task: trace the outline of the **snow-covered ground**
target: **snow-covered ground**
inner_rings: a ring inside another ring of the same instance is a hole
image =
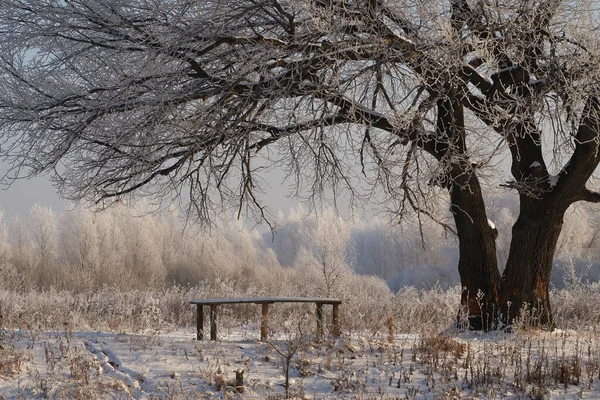
[[[394,334],[393,330],[383,333],[355,332],[338,339],[326,336],[318,342],[312,334],[290,330],[267,342],[259,342],[257,327],[250,326],[224,333],[219,341],[194,341],[195,333],[190,329],[167,333],[134,334],[93,332],[56,332],[4,331],[0,332],[0,399],[61,398],[95,399],[162,398],[178,399],[209,398],[276,399],[285,397],[285,365],[289,361],[289,396],[294,398],[425,399],[493,398],[526,399],[600,398],[600,333],[594,330],[583,332],[568,331],[482,334],[470,332],[423,333],[414,335]],[[236,373],[243,370],[244,390],[240,393],[234,389]]]

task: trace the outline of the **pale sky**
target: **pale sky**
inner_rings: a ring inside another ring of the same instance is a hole
[[[11,220],[15,215],[19,215],[22,219],[26,219],[32,206],[38,204],[51,207],[57,212],[61,212],[72,207],[69,201],[61,199],[58,195],[56,190],[51,184],[48,177],[44,176],[27,180],[23,179],[16,181],[9,187],[2,187],[0,194],[0,207],[4,212],[4,216],[5,220]]]
[[[67,210],[72,210],[74,206],[72,202],[60,198],[56,190],[50,182],[48,174],[36,178],[16,180],[11,186],[0,189],[0,208],[4,213],[4,221],[8,222],[18,215],[23,220],[27,220],[31,207],[36,204],[51,207],[56,213],[61,213]],[[299,204],[298,200],[287,197],[289,190],[282,182],[284,176],[276,172],[270,172],[268,178],[269,187],[265,186],[264,205],[269,207],[275,218],[280,210],[287,216],[292,208],[297,208]],[[349,214],[347,201],[341,200],[339,212],[343,218],[347,219]],[[256,228],[260,231],[267,230],[268,226],[263,222]],[[248,221],[251,228],[256,221]],[[304,209],[308,212],[308,207],[304,204]],[[6,172],[0,169],[0,174]],[[2,162],[0,168],[3,169]]]
[[[37,204],[50,207],[55,211],[60,213],[64,211],[73,209],[73,203],[59,197],[57,191],[50,182],[49,174],[39,177],[28,179],[21,179],[16,181],[9,187],[2,186],[0,190],[0,208],[4,213],[4,221],[10,221],[14,216],[18,215],[24,220],[28,218],[29,212],[33,205]],[[288,215],[290,208],[298,206],[298,202],[292,199],[286,197],[288,190],[281,183],[282,178],[273,173],[269,180],[270,188],[264,187],[269,197],[265,196],[265,203],[271,210],[274,215],[276,215],[279,209]],[[5,168],[0,162],[0,175],[5,172]]]

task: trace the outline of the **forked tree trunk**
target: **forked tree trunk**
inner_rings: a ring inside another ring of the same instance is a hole
[[[500,302],[503,322],[510,326],[520,317],[530,327],[551,328],[553,323],[549,295],[549,284],[555,250],[563,224],[563,219],[566,207],[554,201],[544,200],[537,200],[521,196],[521,204],[519,217],[512,229],[512,237],[507,264],[502,277],[500,297]]]
[[[498,232],[489,225],[479,181],[473,172],[468,179],[468,185],[460,185],[454,184],[450,194],[452,203],[451,207],[459,239],[459,252],[460,256],[458,268],[462,286],[461,303],[462,308],[466,310],[470,329],[479,330],[489,330],[495,328],[498,311],[500,276],[497,265],[495,238]],[[459,316],[459,324],[463,323]]]

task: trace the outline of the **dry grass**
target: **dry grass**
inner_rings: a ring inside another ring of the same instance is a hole
[[[411,302],[405,292],[383,306],[378,315],[386,316],[377,322],[367,319],[339,340],[327,339],[301,347],[287,359],[266,344],[256,350],[261,363],[276,364],[282,374],[287,366],[293,370],[299,382],[290,384],[289,396],[304,396],[306,388],[300,382],[327,375],[331,381],[329,395],[363,399],[392,398],[401,392],[401,398],[420,398],[432,392],[436,399],[481,398],[504,398],[508,392],[521,398],[544,399],[557,392],[565,397],[597,395],[600,388],[600,330],[595,320],[597,312],[591,306],[575,320],[578,331],[539,332],[517,328],[513,333],[438,332],[431,325],[449,326],[448,315],[454,304],[446,302],[452,291],[437,296],[439,289],[423,292]],[[114,341],[128,346],[132,351],[149,352],[169,346],[161,332],[194,324],[193,308],[185,302],[197,294],[193,289],[122,293],[103,290],[96,294],[80,295],[57,292],[30,295],[20,294],[18,300],[6,294],[0,301],[23,300],[4,320],[17,324],[19,315],[23,325],[31,328],[18,332],[25,344],[17,345],[14,330],[0,329],[0,379],[11,379],[28,374],[34,383],[26,394],[52,398],[85,399],[107,398],[134,398],[136,392],[123,381],[111,376],[99,374],[100,362],[73,337],[73,330],[86,330],[90,325],[105,330],[109,317],[115,330]],[[224,398],[282,398],[276,387],[269,387],[256,378],[247,380],[244,395],[231,390],[233,377],[223,373],[233,363],[219,343],[198,342],[193,348],[171,348],[171,355],[197,364],[197,383],[206,389],[183,385],[176,371],[171,372],[167,383],[155,389],[153,397],[169,399],[208,398],[212,395]],[[295,327],[298,320],[315,320],[309,309],[282,309],[274,310],[273,333],[283,334],[284,327]],[[249,322],[257,327],[256,321],[248,321],[247,310],[242,308],[222,314],[223,334]],[[28,367],[33,355],[28,349],[29,342],[43,348],[44,372],[37,377]],[[41,329],[60,320],[61,331],[52,334],[52,340],[40,342]],[[42,316],[34,307],[45,300],[57,308],[45,308]],[[588,299],[589,293],[579,288],[577,293]],[[557,306],[562,321],[568,316]],[[98,312],[111,311],[104,320]],[[573,299],[564,305],[571,307],[578,302]],[[72,306],[73,310],[67,318],[66,308]],[[396,312],[400,300],[407,302]],[[406,336],[406,331],[420,333]],[[127,334],[143,330],[143,334]]]
[[[13,376],[18,374],[22,371],[23,367],[26,362],[28,358],[23,351],[17,351],[13,349],[8,349],[0,346],[0,379],[7,376]]]
[[[0,380],[6,377],[11,377],[20,374],[22,371],[29,358],[28,354],[24,351],[16,347],[14,338],[15,334],[13,332],[0,328]]]
[[[446,352],[457,358],[461,358],[464,354],[467,348],[467,346],[457,340],[445,335],[433,335],[429,336],[425,335],[421,338],[420,351],[430,354],[437,354],[439,352]]]

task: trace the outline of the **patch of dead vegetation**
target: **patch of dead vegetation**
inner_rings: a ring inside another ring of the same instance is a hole
[[[13,348],[8,348],[0,344],[0,379],[6,376],[14,376],[19,374],[23,370],[24,364],[30,359],[25,352],[21,350],[16,350]]]
[[[430,335],[428,336],[423,336],[419,346],[419,350],[428,354],[435,354],[441,352],[452,354],[455,358],[461,358],[465,353],[467,349],[466,345],[453,338],[443,335]]]

